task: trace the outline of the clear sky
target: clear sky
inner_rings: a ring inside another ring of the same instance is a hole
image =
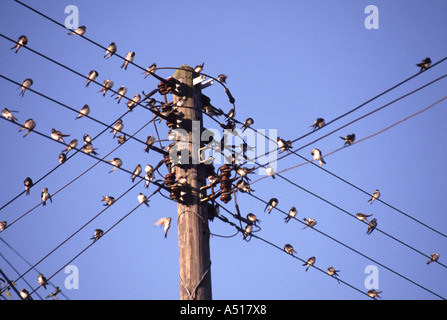
[[[315,119],[321,117],[329,121],[349,111],[418,72],[417,63],[428,56],[435,63],[447,56],[445,36],[447,3],[443,0],[423,1],[291,1],[131,1],[23,1],[30,6],[63,24],[67,16],[65,6],[74,5],[79,9],[79,24],[87,26],[86,37],[104,46],[116,42],[120,56],[134,50],[136,64],[145,68],[156,61],[158,67],[205,64],[203,72],[214,77],[221,73],[228,74],[227,85],[236,100],[238,121],[253,117],[255,129],[276,129],[277,135],[291,141],[309,132]],[[313,218],[319,231],[305,228],[297,221],[284,222],[284,215],[278,211],[264,213],[265,204],[246,194],[238,194],[238,204],[243,214],[254,212],[262,222],[256,235],[282,248],[287,243],[292,244],[301,260],[316,256],[315,266],[325,271],[330,265],[339,270],[339,278],[362,292],[356,290],[311,267],[306,273],[301,261],[254,237],[247,243],[240,233],[233,237],[235,229],[217,219],[210,223],[213,299],[336,299],[367,300],[365,282],[372,268],[378,272],[378,289],[382,300],[447,299],[445,270],[447,219],[444,210],[446,183],[446,105],[445,101],[383,133],[326,157],[325,169],[369,193],[380,190],[381,200],[405,213],[401,213],[381,202],[368,203],[369,196],[309,163],[283,173],[285,177],[314,194],[310,194],[282,179],[263,179],[253,184],[254,195],[266,201],[272,197],[279,198],[278,208],[286,212],[295,205],[298,219]],[[79,289],[67,289],[64,284],[69,274],[63,270],[50,279],[70,299],[179,299],[177,212],[176,203],[157,195],[151,198],[150,209],[142,205],[70,264],[79,270]],[[78,153],[31,189],[30,196],[22,195],[0,211],[0,221],[14,222],[0,237],[32,264],[40,260],[101,211],[103,194],[118,197],[132,186],[130,175],[119,170],[109,174],[111,166],[101,163],[56,195],[46,207],[40,206],[19,218],[40,203],[40,191],[46,186],[52,194],[95,163],[94,159]],[[105,51],[80,37],[67,35],[68,31],[12,0],[4,0],[0,14],[0,33],[14,40],[26,34],[29,47],[85,75],[93,69],[98,71],[98,83],[111,78],[115,89],[122,85],[128,87],[128,97],[155,89],[159,81],[151,77],[145,79],[140,69],[131,65],[124,71],[118,57],[103,59]],[[12,42],[0,37],[1,75],[20,83],[27,78],[33,78],[33,89],[78,110],[86,103],[91,107],[90,116],[110,125],[127,110],[124,100],[118,105],[109,92],[103,97],[96,83],[85,88],[85,79],[22,47],[15,55]],[[310,160],[313,147],[326,154],[344,145],[341,136],[353,133],[360,140],[432,104],[445,96],[445,78],[312,144],[315,139],[445,74],[447,62],[443,62],[336,122],[296,142],[294,148],[307,145],[298,153]],[[24,191],[23,181],[27,176],[37,180],[57,166],[63,145],[33,133],[24,138],[17,125],[1,120],[0,125],[1,144],[0,207]],[[37,122],[36,130],[49,135],[52,127],[81,142],[83,134],[98,135],[105,127],[87,118],[75,120],[77,114],[32,92],[21,97],[16,85],[2,78],[0,82],[0,108],[14,110],[20,124],[31,117]],[[35,267],[49,278],[89,244],[95,228],[107,230],[137,205],[139,191],[149,195],[156,187],[145,188],[140,184]],[[144,153],[141,142],[130,140],[105,160],[120,157],[126,170],[132,171],[136,165],[156,164],[162,159],[156,152]],[[138,107],[123,118],[126,133],[133,134],[153,117],[148,110]],[[203,89],[214,105],[227,112],[232,106],[220,84]],[[93,142],[101,158],[119,144],[108,131]],[[1,241],[0,251],[20,274],[30,267]],[[372,214],[378,221],[377,229],[367,236],[367,225],[343,212]],[[370,14],[364,11],[369,4],[378,8],[378,29],[369,29],[364,26]],[[154,227],[154,222],[165,215],[173,218],[166,240],[161,227]],[[36,288],[38,274],[32,269],[16,286],[30,290],[24,279]],[[304,162],[292,155],[278,161],[278,171]],[[157,132],[151,123],[135,136],[141,140]],[[0,267],[12,279],[19,277],[1,256]],[[440,254],[439,263],[426,264],[432,251]],[[163,122],[156,125],[161,137],[166,138],[168,129]],[[165,78],[173,74],[173,70],[163,69],[156,73]],[[43,298],[55,289],[51,288],[36,291]],[[215,122],[205,117],[205,126],[217,129]],[[224,206],[234,212],[234,200]],[[252,181],[262,177],[254,173]]]

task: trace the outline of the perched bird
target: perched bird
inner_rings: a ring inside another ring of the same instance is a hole
[[[268,213],[270,214],[274,207],[275,208],[279,202],[277,198],[271,198],[268,202],[264,210],[264,212],[268,209]]]
[[[338,277],[338,272],[340,272],[340,270],[335,270],[335,268],[334,267],[329,267],[327,270],[327,272],[330,276],[335,277],[336,277],[339,284],[340,282],[337,277]]]
[[[86,103],[80,111],[78,115],[75,119],[76,120],[80,118],[89,114],[90,112],[90,108]]]
[[[115,138],[116,134],[124,128],[123,120],[121,119],[120,119],[113,125],[113,129],[109,132],[112,133],[114,133],[113,138]]]
[[[28,39],[25,35],[21,35],[18,39],[16,43],[11,49],[11,50],[16,49],[15,53],[17,53],[19,49],[23,46],[24,46],[28,43]]]
[[[26,189],[26,195],[29,195],[30,193],[30,188],[33,187],[34,184],[31,178],[29,177],[27,177],[24,181],[25,191]]]
[[[86,31],[86,26],[80,26],[73,31],[68,33],[68,35],[77,35],[82,36]]]
[[[374,289],[369,290],[367,291],[367,295],[372,298],[377,298],[375,297],[382,298],[378,295],[384,291],[377,291]]]
[[[356,215],[357,219],[361,220],[361,221],[365,220],[364,221],[368,222],[367,218],[373,215],[371,214],[369,215],[361,213],[357,213]]]
[[[98,155],[97,151],[96,153],[97,148],[94,148],[90,142],[86,143],[85,143],[82,149],[82,150],[85,154],[89,154]]]
[[[154,143],[156,140],[154,136],[152,135],[148,135],[146,141],[146,146],[144,150],[144,152],[148,153],[150,149],[150,148]]]
[[[127,70],[128,64],[133,61],[135,56],[135,52],[131,51],[133,52],[128,52],[126,55],[125,60],[122,66],[120,67],[123,68],[126,70]]]
[[[46,283],[47,285],[47,280],[45,276],[42,275],[44,274],[39,274],[38,277],[38,281],[39,285],[43,286],[45,290],[46,288],[47,290]]]
[[[55,288],[55,292],[53,292],[46,296],[46,300],[47,299],[54,296],[56,301],[58,299],[57,295],[62,291],[60,289],[57,285]]]
[[[4,231],[6,229],[7,225],[7,221],[1,221],[0,224],[0,232]]]
[[[307,273],[307,269],[308,270],[310,266],[314,265],[314,264],[316,260],[317,259],[313,256],[309,258],[306,263],[303,264],[303,266],[306,266],[306,270],[305,270]]]
[[[23,126],[19,131],[19,132],[26,129],[29,131],[22,137],[26,137],[36,126],[36,122],[32,119],[27,119],[29,120],[26,120]]]
[[[267,174],[267,175],[273,177],[271,178],[276,179],[274,169],[270,166],[269,166],[265,169]]]
[[[118,92],[114,93],[111,95],[113,96],[117,93],[118,95],[119,96],[115,97],[115,100],[119,100],[116,102],[119,104],[122,98],[127,92],[127,88],[123,86],[122,86],[116,91]]]
[[[127,140],[126,136],[123,134],[124,135],[120,135],[117,137],[118,143],[119,144],[124,144]]]
[[[151,74],[153,74],[155,72],[157,65],[156,63],[153,63],[146,69],[147,70],[142,73],[146,75],[145,76],[144,78],[145,78]]]
[[[341,139],[345,141],[345,142],[344,146],[348,145],[352,145],[354,142],[356,137],[355,134],[350,134],[344,137],[342,137],[340,136]]]
[[[241,167],[238,165],[236,165],[235,168],[236,173],[239,174],[240,177],[248,181],[252,180],[248,177],[249,174],[253,174],[254,172],[254,168]]]
[[[256,224],[261,222],[253,213],[249,213],[248,215],[247,213],[247,219],[253,223],[254,225],[258,225]]]
[[[5,107],[2,111],[2,115],[4,118],[13,122],[18,121],[18,119],[14,117],[13,112],[17,112],[19,111],[10,110],[6,108]]]
[[[32,299],[29,293],[26,289],[22,289],[20,292],[20,295],[23,300],[32,300]]]
[[[231,108],[227,114],[224,116],[229,120],[230,120],[234,118],[236,114],[235,109],[233,108]]]
[[[318,160],[321,167],[324,164],[326,164],[325,160],[323,158],[320,150],[315,148],[311,152],[312,157],[313,155],[314,160]]]
[[[65,134],[61,133],[62,132],[57,130],[53,128],[51,130],[51,136],[54,140],[59,141],[64,143],[66,142],[62,139],[65,137],[69,137],[70,135]]]
[[[149,207],[148,200],[146,196],[144,194],[140,193],[139,193],[138,197],[137,197],[140,204],[144,204],[143,203],[148,207]]]
[[[132,175],[131,178],[132,182],[134,182],[135,178],[141,174],[142,170],[142,168],[140,164],[138,164],[134,170]]]
[[[137,93],[132,99],[127,102],[127,106],[129,111],[132,111],[137,105],[141,100],[141,95]]]
[[[366,232],[368,235],[371,234],[376,227],[377,225],[377,219],[375,218],[371,220],[368,224],[367,232]]]
[[[121,167],[122,163],[122,160],[121,159],[116,157],[111,160],[107,160],[107,162],[110,162],[113,166],[114,164],[114,169],[108,172],[110,173],[116,170],[120,167]]]
[[[117,47],[115,43],[113,42],[107,47],[106,52],[104,56],[104,58],[109,58],[114,55],[117,50]]]
[[[438,261],[439,257],[439,254],[437,253],[432,253],[430,256],[430,260],[426,263],[429,264],[430,264],[430,263]]]
[[[145,188],[148,188],[150,184],[154,177],[153,167],[152,166],[148,164],[147,166],[146,164],[145,171],[146,173],[144,178],[145,180]]]
[[[153,224],[156,226],[161,226],[161,224],[164,228],[164,238],[167,238],[167,234],[171,224],[171,219],[169,216],[168,218],[164,217],[158,220]]]
[[[66,152],[68,154],[69,151],[77,147],[78,141],[77,139],[73,139],[65,148],[65,149],[62,150],[62,152]]]
[[[246,224],[248,225],[244,228],[243,239],[243,240],[247,240],[247,237],[251,234],[252,230],[253,229],[252,224]]]
[[[85,144],[93,142],[92,141],[92,137],[91,139],[90,135],[86,134],[83,135],[83,140]]]
[[[216,107],[208,106],[204,106],[203,109],[205,113],[206,114],[211,117],[216,116],[220,116],[224,114],[224,112],[220,109],[214,108]]]
[[[196,73],[200,73],[203,69],[204,67],[204,63],[200,64],[202,65],[197,65],[194,69],[194,70]]]
[[[254,124],[254,120],[251,118],[247,118],[244,122],[241,128],[239,129],[242,129],[242,133],[248,128],[252,125]]]
[[[41,193],[42,205],[42,206],[46,206],[46,201],[49,200],[52,202],[52,200],[51,196],[48,191],[48,188],[45,187],[42,191]]]
[[[105,79],[107,80],[104,80],[103,86],[101,88],[98,92],[103,92],[103,96],[105,96],[108,90],[112,88],[114,84],[110,79]]]
[[[237,189],[244,193],[251,193],[251,192],[255,190],[251,189],[250,184],[245,181],[242,179],[240,179],[236,184]]]
[[[99,229],[95,229],[94,232],[94,234],[92,238],[90,239],[96,241],[103,236],[104,232],[103,230]]]
[[[27,78],[22,82],[21,86],[18,87],[18,89],[22,89],[19,95],[23,97],[27,89],[29,89],[33,84],[33,80],[29,78]]]
[[[62,152],[63,153],[60,153],[58,157],[58,161],[62,164],[67,160],[67,156],[66,154]]]
[[[86,82],[85,87],[88,87],[91,81],[94,81],[99,75],[99,73],[95,70],[91,70],[88,75],[87,78]]]
[[[111,205],[116,201],[114,197],[112,196],[102,196],[102,197],[101,201],[105,202],[104,206],[109,206]]]
[[[367,202],[370,202],[371,205],[374,201],[374,200],[379,199],[380,195],[381,195],[379,190],[377,188],[371,197]]]
[[[432,62],[430,58],[429,57],[425,57],[427,58],[423,59],[421,63],[416,64],[416,66],[420,67],[420,72],[427,70],[431,65],[431,61]]]
[[[294,254],[292,253],[297,253],[293,248],[293,246],[289,244],[286,244],[284,247],[284,251],[292,255]]]
[[[317,224],[316,220],[315,220],[312,218],[304,218],[305,223],[306,225],[301,229],[305,229],[307,227],[312,227],[316,225]]]
[[[314,131],[318,129],[321,129],[324,125],[325,127],[325,120],[322,118],[317,118],[314,122],[314,124],[310,127],[312,127]]]
[[[288,216],[284,218],[286,224],[287,223],[291,220],[289,219],[291,219],[296,216],[297,212],[297,210],[294,206],[289,210],[288,215]]]
[[[292,149],[292,142],[289,140],[287,140],[287,141],[279,137],[277,137],[277,142],[279,150],[280,148],[280,153],[281,153],[290,149],[291,147]]]

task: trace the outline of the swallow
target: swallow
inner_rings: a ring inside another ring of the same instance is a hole
[[[311,218],[304,218],[305,223],[306,225],[301,229],[304,229],[308,227],[312,227],[316,225],[317,224],[316,220],[315,220]]]
[[[156,141],[155,137],[152,136],[154,135],[149,135],[146,140],[146,146],[144,150],[145,153],[148,153],[151,147],[154,143]]]
[[[237,164],[236,169],[237,175],[238,173],[240,177],[248,181],[252,180],[247,176],[250,174],[254,173],[254,168],[240,167]]]
[[[154,226],[159,226],[163,225],[164,229],[164,238],[167,238],[167,234],[171,224],[171,219],[169,216],[168,218],[164,217],[158,220],[154,223]]]
[[[292,253],[297,253],[293,248],[293,246],[289,244],[286,244],[284,247],[284,251],[292,255],[294,254]]]
[[[90,107],[86,104],[85,104],[75,119],[76,120],[84,116],[87,116],[90,112]]]
[[[322,118],[317,118],[314,122],[312,126],[310,127],[313,128],[313,132],[314,131],[318,129],[321,129],[324,125],[325,127],[325,120]]]
[[[372,290],[367,291],[367,295],[372,298],[377,298],[375,297],[382,298],[378,295],[384,291],[377,291],[374,289],[370,289]]]
[[[248,215],[247,213],[247,219],[253,223],[254,225],[258,225],[256,224],[261,222],[262,221],[258,219],[253,213],[249,213]]]
[[[95,228],[93,237],[90,238],[90,240],[92,240],[96,241],[102,237],[104,233],[104,231],[100,229],[96,229]]]
[[[150,183],[153,179],[154,178],[154,174],[152,170],[150,171],[146,171],[145,178],[144,176],[145,182],[145,188],[148,188],[150,184]]]
[[[233,108],[231,108],[227,114],[224,116],[229,120],[230,120],[234,118],[236,114],[235,109]]]
[[[23,300],[32,300],[32,299],[29,293],[26,289],[22,289],[20,292],[20,295]]]
[[[85,143],[82,149],[82,150],[85,154],[89,154],[98,155],[97,151],[96,153],[97,148],[94,148],[90,142],[86,143]]]
[[[280,153],[281,153],[290,149],[291,147],[292,149],[292,142],[289,140],[287,140],[287,141],[279,137],[277,137],[277,142],[279,150],[280,148]]]
[[[117,91],[117,92],[112,94],[113,97],[115,94],[119,94],[117,95],[119,96],[115,97],[115,100],[119,100],[116,102],[119,104],[122,98],[127,92],[127,88],[123,86],[121,86]]]
[[[265,169],[267,174],[267,175],[273,177],[271,178],[276,179],[274,169],[270,166],[269,166]]]
[[[430,256],[430,260],[426,262],[428,263],[426,264],[430,264],[430,263],[438,261],[439,257],[439,254],[437,253],[432,253]]]
[[[380,195],[381,195],[379,190],[377,188],[371,197],[367,202],[370,202],[371,205],[374,201],[374,200],[379,199]]]
[[[73,31],[68,33],[68,35],[76,35],[83,36],[81,35],[85,34],[86,30],[86,26],[80,26]]]
[[[26,78],[22,83],[17,89],[20,89],[21,87],[21,91],[19,95],[23,97],[27,89],[29,89],[33,84],[33,80],[29,78]]]
[[[52,128],[51,131],[51,136],[54,140],[59,141],[64,143],[66,142],[62,139],[65,137],[69,137],[71,135],[62,134],[61,131],[55,130],[57,129]]]
[[[373,215],[371,214],[369,215],[361,213],[357,213],[356,215],[357,219],[361,220],[362,222],[363,220],[369,223],[367,219],[369,217]]]
[[[48,191],[48,188],[45,187],[42,191],[41,193],[42,205],[42,206],[46,206],[46,201],[49,200],[52,202],[52,200],[51,196]]]
[[[11,49],[11,50],[16,49],[15,53],[17,53],[19,49],[23,46],[24,46],[28,43],[28,39],[25,35],[21,35],[18,39],[16,43]]]
[[[42,275],[44,274],[39,274],[38,277],[38,281],[39,285],[44,287],[44,289],[47,289],[46,284],[47,284],[47,280],[45,276]]]
[[[111,160],[106,161],[109,162],[113,165],[114,165],[114,169],[112,169],[112,170],[108,172],[111,173],[120,167],[121,167],[122,163],[122,160],[119,158],[115,158]]]
[[[251,234],[252,230],[253,229],[252,224],[246,224],[248,225],[244,228],[243,239],[244,240],[246,240],[249,235]]]
[[[224,114],[224,112],[220,109],[214,108],[216,107],[208,106],[204,106],[203,109],[205,113],[206,114],[211,117],[216,116],[220,116]]]
[[[13,112],[17,112],[19,111],[10,110],[6,108],[5,107],[2,111],[2,115],[4,118],[13,122],[18,121],[18,119],[14,117]]]
[[[128,52],[126,55],[125,60],[122,66],[120,67],[123,68],[126,70],[127,70],[128,64],[133,61],[135,56],[135,52],[131,51],[133,52]]]
[[[1,221],[0,224],[0,232],[4,231],[6,229],[7,225],[7,221]]]
[[[377,219],[375,218],[371,220],[368,224],[367,232],[366,232],[368,235],[371,234],[376,227],[377,225]]]
[[[327,269],[327,273],[331,276],[337,278],[338,283],[340,283],[337,277],[338,277],[338,272],[340,272],[340,270],[335,270],[335,268],[334,267],[330,267]]]
[[[102,197],[101,201],[106,202],[102,205],[106,206],[110,206],[116,201],[114,197],[112,196],[102,196]]]
[[[236,185],[237,189],[244,193],[252,193],[250,192],[255,190],[251,189],[250,184],[245,181],[242,179],[238,181]]]
[[[26,129],[29,131],[23,136],[23,138],[27,136],[36,126],[36,122],[32,119],[27,119],[24,124],[20,130],[19,131],[19,132]]]
[[[132,99],[127,102],[127,106],[129,111],[132,111],[135,107],[141,100],[141,95],[137,93]]]
[[[69,151],[76,148],[78,143],[77,139],[73,139],[65,148],[65,149],[62,150],[62,152],[66,152],[68,154]]]
[[[194,68],[194,72],[199,73],[203,70],[204,67],[204,63],[200,64],[202,65],[198,65]]]
[[[182,97],[177,100],[176,107],[179,108],[184,107],[186,104],[188,98],[185,96]]]
[[[307,273],[307,269],[308,270],[310,266],[314,265],[314,264],[316,260],[317,259],[313,256],[309,258],[306,263],[303,264],[303,266],[306,266],[306,270],[305,270]]]
[[[26,189],[26,195],[29,195],[30,193],[30,188],[33,187],[34,184],[31,178],[29,177],[27,177],[24,181],[25,191]]]
[[[55,292],[53,292],[46,296],[46,300],[47,299],[51,297],[55,296],[55,300],[59,299],[57,297],[57,296],[61,291],[59,287],[57,285],[55,288]]]
[[[117,49],[117,47],[115,43],[113,42],[111,43],[110,43],[106,50],[106,52],[104,56],[104,58],[110,59],[109,58],[111,57],[116,53]]]
[[[134,182],[135,178],[141,174],[142,170],[142,168],[140,164],[138,164],[134,170],[132,175],[131,178],[132,182]]]
[[[420,72],[427,70],[431,65],[431,61],[432,62],[430,58],[428,57],[427,57],[421,61],[422,62],[415,65],[419,67],[420,67]]]
[[[268,202],[264,210],[264,212],[268,209],[268,213],[270,214],[274,207],[275,208],[279,202],[277,198],[271,198]]]
[[[60,153],[58,157],[58,162],[59,160],[60,164],[63,164],[67,159],[67,158],[66,154],[62,152],[63,153]]]
[[[145,76],[144,78],[145,78],[151,74],[153,74],[155,72],[157,65],[155,62],[153,63],[146,69],[147,70],[142,73],[146,75]]]
[[[142,193],[139,193],[138,197],[137,197],[140,204],[144,204],[143,203],[148,207],[149,207],[148,200],[146,196]]]
[[[121,145],[125,143],[127,140],[126,136],[123,134],[124,135],[120,135],[117,137],[118,143],[119,144]]]
[[[113,133],[112,132],[114,133],[113,138],[115,138],[116,134],[124,128],[123,120],[121,119],[119,119],[114,125],[112,130],[109,132]]]
[[[321,167],[324,164],[326,164],[325,160],[323,158],[320,150],[315,148],[311,152],[312,157],[313,155],[314,160],[318,160],[318,161]]]
[[[340,136],[341,139],[345,141],[345,142],[344,146],[351,145],[354,143],[356,137],[355,134],[350,134],[344,137],[342,137]]]
[[[254,120],[251,118],[247,118],[244,122],[241,128],[239,129],[242,129],[242,133],[248,128],[252,125],[254,124]]]
[[[217,80],[222,83],[226,83],[227,77],[227,75],[223,74],[219,74]]]
[[[103,96],[105,96],[108,90],[112,88],[114,84],[110,79],[105,79],[107,80],[104,80],[103,86],[101,88],[98,92],[103,92]]]
[[[83,135],[83,140],[85,144],[93,142],[92,141],[92,137],[91,139],[90,135],[86,134]]]
[[[284,218],[286,224],[287,223],[289,222],[291,218],[295,217],[297,213],[297,210],[294,206],[289,210],[288,215],[288,216]]]
[[[87,78],[86,82],[85,87],[88,87],[91,81],[94,81],[99,75],[99,73],[95,70],[91,70],[88,75]]]

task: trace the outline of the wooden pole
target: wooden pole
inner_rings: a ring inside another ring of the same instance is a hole
[[[211,266],[209,241],[210,235],[208,225],[208,216],[206,202],[203,206],[200,199],[200,188],[206,184],[205,171],[205,165],[198,162],[198,156],[200,136],[203,130],[201,96],[200,89],[193,86],[193,78],[198,75],[188,65],[183,65],[174,73],[173,77],[182,83],[182,92],[187,98],[183,107],[179,107],[179,111],[184,115],[180,128],[187,131],[189,144],[189,159],[184,163],[186,159],[181,158],[182,164],[175,167],[176,178],[185,177],[187,182],[184,187],[186,194],[182,197],[183,201],[178,204],[178,220],[179,259],[180,269],[179,273],[180,281],[180,300],[212,300],[211,279]],[[181,97],[174,95],[173,101],[174,107]]]

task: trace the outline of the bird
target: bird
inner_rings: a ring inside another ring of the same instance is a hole
[[[316,260],[317,259],[313,256],[309,258],[306,263],[303,264],[303,266],[306,266],[306,270],[305,270],[307,273],[307,269],[308,270],[310,266],[314,265],[314,264]]]
[[[301,229],[305,229],[307,227],[312,227],[316,225],[317,224],[316,220],[315,220],[312,218],[304,218],[305,223],[306,225]]]
[[[46,288],[47,290],[46,283],[47,285],[47,280],[45,276],[42,275],[44,274],[39,274],[38,277],[38,281],[39,285],[43,286],[45,290]]]
[[[268,202],[264,210],[264,212],[268,209],[268,213],[270,214],[274,207],[275,208],[279,202],[277,198],[271,198]]]
[[[324,125],[325,127],[325,122],[324,118],[317,118],[314,122],[314,123],[311,127],[313,128],[313,132],[314,131],[318,129],[321,129]]]
[[[340,136],[341,139],[345,141],[345,142],[344,146],[351,145],[354,143],[356,137],[355,134],[350,134],[344,137],[342,137]]]
[[[252,224],[247,224],[245,228],[244,227],[243,239],[246,240],[247,240],[247,237],[251,234],[252,230],[253,229]]]
[[[256,224],[261,222],[261,220],[260,220],[252,213],[248,213],[246,217],[247,217],[247,219],[255,225],[258,225]]]
[[[32,299],[29,293],[26,289],[22,289],[20,292],[20,295],[23,300],[32,300]]]
[[[427,70],[431,65],[431,61],[432,62],[430,58],[428,57],[427,57],[424,59],[419,63],[415,65],[419,67],[420,67],[420,72]]]
[[[289,210],[288,215],[288,216],[284,218],[286,224],[287,223],[289,222],[291,218],[295,217],[297,213],[297,210],[294,206]]]
[[[113,125],[113,129],[109,132],[112,133],[112,132],[114,133],[113,138],[115,138],[116,134],[124,128],[123,120],[122,119],[118,119],[116,123]]]
[[[60,153],[58,157],[58,161],[62,164],[66,161],[67,157],[67,155],[66,154],[62,152],[63,153]]]
[[[242,133],[248,128],[252,125],[254,124],[254,120],[250,117],[246,119],[243,124],[241,128],[239,129],[242,129]]]
[[[126,70],[127,70],[128,64],[133,61],[135,56],[135,52],[131,51],[126,54],[125,60],[122,66],[120,67],[123,68]]]
[[[367,232],[366,232],[368,235],[371,234],[376,227],[377,225],[377,219],[375,218],[371,220],[368,224]]]
[[[214,108],[216,107],[208,106],[204,106],[203,109],[205,113],[206,114],[211,117],[215,116],[219,116],[224,114],[224,112],[220,109]]]
[[[51,130],[51,136],[54,140],[59,141],[64,143],[66,142],[62,139],[65,137],[69,137],[71,135],[64,134],[60,131],[57,130],[53,128]]]
[[[267,174],[267,175],[273,177],[271,178],[276,179],[273,167],[269,166],[265,169]]]
[[[236,173],[240,175],[240,177],[248,181],[252,180],[248,177],[249,174],[253,174],[254,172],[254,168],[241,167],[238,165],[236,165]]]
[[[80,111],[78,115],[75,119],[76,120],[84,116],[87,116],[90,112],[90,108],[86,103]]]
[[[223,74],[219,74],[217,80],[222,83],[226,83],[227,75]]]
[[[68,35],[76,35],[83,36],[81,35],[85,34],[86,30],[86,26],[80,26],[73,31],[68,33]]]
[[[104,80],[103,85],[101,88],[98,92],[103,92],[103,96],[105,96],[108,90],[112,88],[114,84],[114,82],[109,79],[105,79],[107,80]]]
[[[224,116],[229,120],[230,120],[234,118],[236,114],[236,112],[234,108],[231,108],[227,114]]]
[[[153,180],[154,176],[153,168],[150,164],[146,165],[145,170],[146,173],[144,178],[145,180],[145,188],[148,188],[151,181]]]
[[[292,149],[292,142],[289,140],[286,141],[286,140],[279,137],[277,137],[277,143],[281,153],[290,149],[291,147]]]
[[[134,170],[132,175],[131,178],[132,182],[134,182],[135,178],[140,175],[141,171],[142,173],[142,168],[140,164],[138,164]]]
[[[92,240],[96,241],[103,236],[104,232],[103,230],[99,229],[95,229],[94,231],[94,235],[89,239]]]
[[[32,119],[27,119],[24,124],[20,130],[19,131],[19,132],[26,129],[29,131],[23,136],[23,138],[27,136],[36,126],[36,122]]]
[[[105,202],[104,206],[109,206],[111,205],[116,201],[114,197],[112,196],[102,196],[102,197],[101,201]]]
[[[119,100],[116,102],[119,104],[122,98],[127,92],[127,88],[124,86],[120,86],[122,87],[118,88],[117,92],[112,94],[113,97],[115,94],[119,94],[117,95],[119,96],[115,97],[115,100]]]
[[[146,196],[142,193],[139,193],[138,197],[137,197],[140,204],[144,204],[143,203],[148,207],[149,207],[148,200]]]
[[[1,221],[0,224],[0,232],[4,231],[6,229],[7,225],[7,221]]]
[[[13,112],[17,112],[19,111],[10,110],[6,108],[5,107],[2,111],[2,115],[4,118],[13,122],[18,121],[18,119],[14,117]]]
[[[90,135],[86,134],[83,135],[83,140],[85,144],[93,142],[92,141],[92,137],[91,139]]]
[[[293,248],[293,246],[289,244],[286,244],[284,247],[284,251],[292,255],[294,254],[292,253],[297,253]]]
[[[154,223],[154,226],[161,226],[161,224],[164,228],[164,238],[167,238],[167,234],[171,224],[171,217],[164,217],[158,220]]]
[[[19,49],[23,46],[24,46],[28,43],[28,39],[25,35],[21,35],[18,39],[16,43],[11,49],[11,50],[16,49],[15,53],[17,53]]]
[[[198,65],[194,68],[194,72],[199,73],[203,70],[204,67],[204,63],[203,63],[199,65]]]
[[[428,263],[426,264],[430,264],[430,263],[438,261],[439,257],[439,254],[437,253],[432,253],[430,256],[430,260],[426,262]]]
[[[57,285],[55,288],[55,292],[53,292],[46,296],[46,300],[47,299],[51,297],[55,296],[55,300],[59,299],[57,297],[57,296],[61,291],[59,287]]]
[[[311,152],[312,157],[313,155],[314,160],[318,160],[321,167],[324,164],[326,164],[325,160],[323,158],[320,150],[315,148]]]
[[[369,290],[367,291],[367,295],[372,298],[377,298],[375,297],[382,298],[378,295],[384,291],[377,291],[374,289]]]
[[[357,213],[356,215],[357,219],[361,220],[361,221],[365,220],[364,221],[368,222],[367,218],[373,215],[371,214],[369,215],[361,213]]]
[[[236,184],[237,189],[244,193],[249,193],[250,195],[252,190],[253,191],[255,190],[251,189],[250,184],[245,181],[242,179],[240,179]]]
[[[22,83],[17,89],[22,89],[19,95],[23,97],[27,89],[29,89],[33,84],[33,80],[29,78],[26,78]]]
[[[122,163],[122,160],[121,159],[116,157],[111,160],[107,160],[107,162],[109,162],[115,167],[110,171],[108,172],[111,173],[116,170],[120,167],[121,167]]]
[[[121,145],[125,143],[127,140],[126,136],[123,134],[121,135],[120,135],[117,137],[118,143],[119,144]]]
[[[45,187],[42,191],[41,193],[42,205],[42,206],[46,206],[46,201],[49,200],[52,202],[52,200],[51,196],[48,191],[48,188]]]
[[[132,111],[135,107],[141,100],[141,95],[137,93],[132,99],[127,102],[127,106],[129,111]]]
[[[26,195],[29,195],[30,193],[30,188],[33,187],[34,184],[32,179],[29,177],[27,177],[24,181],[25,191],[26,189]]]
[[[85,143],[82,149],[82,150],[85,154],[89,154],[98,155],[97,151],[96,153],[97,148],[94,148],[90,142],[86,143]]]
[[[146,69],[147,70],[142,73],[146,75],[145,76],[144,78],[145,78],[150,75],[148,74],[153,74],[155,72],[157,65],[155,62],[153,63]]]
[[[86,82],[85,87],[88,87],[91,81],[94,81],[99,75],[99,73],[95,70],[91,70],[88,75],[87,78]]]
[[[335,268],[331,266],[331,268],[330,266],[327,270],[327,272],[330,276],[334,277],[338,277],[338,271],[339,272],[341,271],[339,270],[335,270]],[[338,283],[340,283],[338,279],[338,278],[337,279]]]
[[[77,139],[73,139],[65,148],[65,149],[62,150],[62,152],[66,152],[68,154],[69,151],[77,147],[78,141]]]
[[[379,190],[377,188],[374,193],[373,193],[371,197],[367,202],[370,202],[371,205],[374,201],[374,200],[379,199],[380,195],[381,195]]]
[[[109,58],[114,55],[117,50],[117,47],[115,43],[113,42],[111,42],[107,48],[104,57],[105,58],[109,59]]]
[[[146,141],[146,146],[144,150],[145,153],[148,153],[151,147],[154,143],[156,140],[154,136],[152,135],[148,135]]]

